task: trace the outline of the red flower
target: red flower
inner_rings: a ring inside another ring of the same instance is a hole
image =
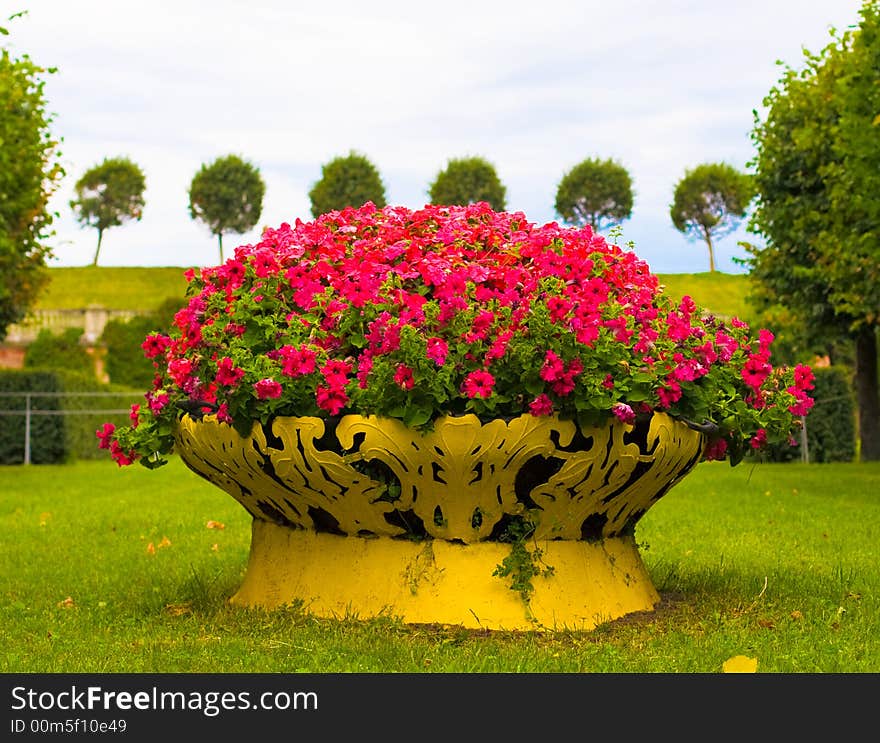
[[[814,385],[814,373],[810,367],[799,363],[795,368],[794,373],[794,377],[795,387],[799,390],[804,390],[813,389]]]
[[[166,393],[160,393],[148,392],[145,396],[152,414],[155,416],[161,412],[170,401],[170,396]]]
[[[394,378],[394,382],[404,390],[408,390],[412,389],[415,383],[412,370],[404,364],[399,364],[395,371]]]
[[[532,415],[537,417],[553,415],[553,404],[551,399],[546,394],[542,393],[531,402],[529,406],[529,410]]]
[[[351,366],[347,361],[337,360],[330,360],[320,370],[326,381],[330,387],[344,388],[348,381],[348,375],[351,371]]]
[[[478,397],[485,398],[491,396],[495,382],[493,375],[484,370],[477,370],[470,373],[465,379],[463,385],[463,392],[470,398]]]
[[[280,356],[283,362],[282,369],[282,373],[287,376],[294,377],[307,375],[313,373],[316,367],[316,360],[317,354],[309,348],[296,348],[292,346],[286,346],[281,349]]]
[[[445,362],[448,352],[448,344],[442,338],[436,337],[430,337],[427,342],[427,347],[426,356],[433,361],[439,366],[443,366]]]
[[[111,445],[111,438],[116,428],[114,424],[107,422],[109,423],[104,423],[102,427],[96,431],[96,436],[99,440],[98,448],[105,449],[109,449]]]
[[[744,381],[753,389],[758,390],[772,370],[771,366],[762,355],[750,355],[742,369],[741,375]]]
[[[116,462],[119,467],[126,466],[134,463],[139,458],[135,451],[124,452],[118,442],[114,440],[110,444],[110,450],[111,458]]]
[[[171,340],[166,335],[158,334],[149,334],[141,345],[144,352],[144,356],[149,359],[155,358],[164,354],[166,349],[170,346]]]
[[[316,402],[319,408],[327,411],[332,415],[337,415],[340,411],[347,403],[349,399],[343,388],[330,388],[322,385],[317,387],[316,392]]]
[[[622,422],[630,424],[634,422],[637,416],[631,406],[621,402],[619,402],[612,406],[612,413]]]
[[[814,400],[805,392],[794,386],[789,386],[786,391],[795,398],[795,402],[788,407],[788,411],[793,415],[800,416],[806,416],[814,404]]]
[[[767,443],[767,436],[766,431],[763,427],[757,430],[755,435],[751,438],[750,443],[751,447],[756,450],[763,448]]]
[[[215,377],[215,381],[217,385],[227,386],[231,387],[237,385],[238,383],[245,374],[244,370],[235,366],[231,358],[225,356],[218,364],[218,369]]]
[[[552,350],[548,350],[545,355],[545,359],[539,374],[540,378],[546,381],[552,382],[558,380],[564,375],[565,369],[564,361]]]
[[[716,460],[722,460],[725,458],[728,446],[727,442],[724,438],[720,438],[707,445],[704,451],[704,458],[709,461]]]
[[[282,393],[282,388],[281,384],[274,380],[269,378],[265,378],[260,380],[253,385],[257,395],[258,399],[262,400],[269,399],[276,399],[280,397]]]

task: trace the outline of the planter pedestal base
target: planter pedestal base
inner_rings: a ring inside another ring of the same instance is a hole
[[[251,550],[245,580],[231,600],[236,605],[275,608],[295,603],[316,617],[365,619],[385,615],[412,624],[443,624],[475,629],[510,630],[590,630],[601,624],[633,612],[653,610],[660,598],[648,575],[633,537],[619,536],[594,542],[567,540],[539,541],[542,567],[552,567],[552,574],[532,577],[534,591],[528,604],[510,585],[510,580],[492,574],[511,552],[510,543],[484,542],[466,545],[438,539],[413,541],[383,537],[369,538],[336,535],[286,527],[256,518],[253,523]]]

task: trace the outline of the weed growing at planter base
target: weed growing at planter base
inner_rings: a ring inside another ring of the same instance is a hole
[[[69,466],[0,467],[0,635],[2,672],[363,672],[670,673],[720,672],[725,660],[739,654],[757,658],[759,673],[880,673],[880,572],[875,555],[880,526],[880,468],[876,465],[752,465],[701,464],[641,519],[635,536],[663,601],[655,612],[630,616],[586,633],[505,633],[404,625],[392,618],[317,620],[298,607],[272,612],[231,607],[227,602],[243,576],[250,542],[250,518],[230,497],[188,472],[177,459],[155,472],[87,461]]]

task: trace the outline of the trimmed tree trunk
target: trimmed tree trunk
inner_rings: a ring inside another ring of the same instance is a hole
[[[856,334],[856,359],[855,382],[859,419],[860,461],[880,461],[880,396],[878,396],[878,349],[876,329],[873,325],[863,325]]]
[[[218,239],[219,250],[220,264],[223,264],[223,251],[222,236],[222,232],[217,233]]]
[[[705,241],[707,245],[709,254],[709,268],[710,272],[715,272],[714,249],[711,237],[711,232],[707,229],[705,229],[704,232]]]
[[[102,240],[103,230],[99,228],[98,231],[98,239],[96,251],[94,256],[92,265],[97,267],[101,244]]]

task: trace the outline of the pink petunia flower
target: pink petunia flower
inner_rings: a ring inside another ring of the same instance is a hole
[[[245,374],[244,370],[235,366],[231,358],[225,357],[219,361],[217,373],[215,377],[215,381],[217,385],[232,387],[238,384],[238,383]]]
[[[751,447],[756,450],[760,449],[766,446],[767,442],[767,436],[765,428],[761,428],[756,431],[755,435],[751,437],[750,443]]]
[[[319,408],[327,411],[332,415],[337,415],[340,411],[347,403],[349,398],[343,388],[335,388],[319,385],[316,389],[316,402]]]
[[[549,416],[553,414],[553,402],[546,394],[542,393],[533,400],[529,405],[529,410],[532,415],[538,417],[545,416]]]
[[[438,366],[443,366],[446,360],[448,353],[448,345],[446,341],[439,337],[432,337],[427,340],[427,345],[426,356]]]
[[[636,419],[636,415],[632,407],[627,404],[619,402],[612,405],[612,412],[621,422],[629,424],[634,423]]]
[[[463,384],[463,392],[470,398],[478,397],[485,398],[491,396],[495,383],[495,379],[492,374],[484,370],[475,370],[466,377]]]
[[[394,382],[404,390],[409,390],[413,388],[415,382],[412,369],[401,363],[396,368],[394,376]]]
[[[111,445],[111,439],[116,427],[111,423],[104,423],[102,427],[96,431],[96,436],[99,440],[98,448],[105,449],[109,449]]]
[[[269,399],[276,399],[280,397],[282,393],[282,387],[280,383],[270,378],[265,378],[260,380],[253,385],[257,395],[258,399],[262,400]]]

